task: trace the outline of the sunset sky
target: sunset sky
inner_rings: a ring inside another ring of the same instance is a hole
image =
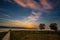
[[[16,27],[20,27],[33,28],[38,28],[39,24],[42,23],[46,24],[47,25],[51,23],[57,23],[59,28],[60,28],[60,0],[0,0],[0,26],[7,26],[12,27],[12,26]]]

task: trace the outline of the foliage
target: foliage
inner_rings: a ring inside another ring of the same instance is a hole
[[[11,31],[11,40],[59,40],[60,38],[59,39],[60,35],[59,32],[51,31],[30,31],[23,30],[19,31]]]

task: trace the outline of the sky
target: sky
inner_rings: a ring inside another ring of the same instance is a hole
[[[58,28],[60,28],[60,0],[0,0],[0,26],[4,26],[13,27],[13,26],[16,27],[20,27],[33,28],[38,28],[39,24],[42,23],[46,24],[47,26],[51,23],[57,23],[58,24]]]

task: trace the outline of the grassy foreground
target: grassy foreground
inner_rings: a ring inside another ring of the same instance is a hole
[[[11,31],[10,34],[11,32],[10,39],[11,40],[60,40],[60,31],[56,32],[52,31],[35,31],[37,30],[33,31],[26,30],[23,30],[19,31]]]
[[[0,32],[0,40],[3,40],[1,39],[5,36],[7,32]]]

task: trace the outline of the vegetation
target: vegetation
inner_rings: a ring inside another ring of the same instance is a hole
[[[57,31],[57,24],[55,23],[51,23],[49,27],[53,30]]]
[[[60,40],[60,32],[50,31],[32,31],[24,30],[26,31],[22,30],[20,31],[11,31],[11,38],[10,36],[11,40]]]
[[[41,30],[44,29],[45,29],[45,24],[40,24],[39,27]]]
[[[42,31],[32,30],[34,31],[30,30],[21,30],[19,31],[10,31],[10,40],[60,40],[60,31]],[[8,32],[0,32],[0,40],[2,40],[2,39],[6,34]]]
[[[57,31],[58,30],[57,25],[57,23],[51,23],[49,26],[51,30]],[[41,30],[45,29],[45,24],[40,24],[39,27]]]
[[[0,40],[3,40],[1,39],[5,36],[7,32],[0,32]]]

